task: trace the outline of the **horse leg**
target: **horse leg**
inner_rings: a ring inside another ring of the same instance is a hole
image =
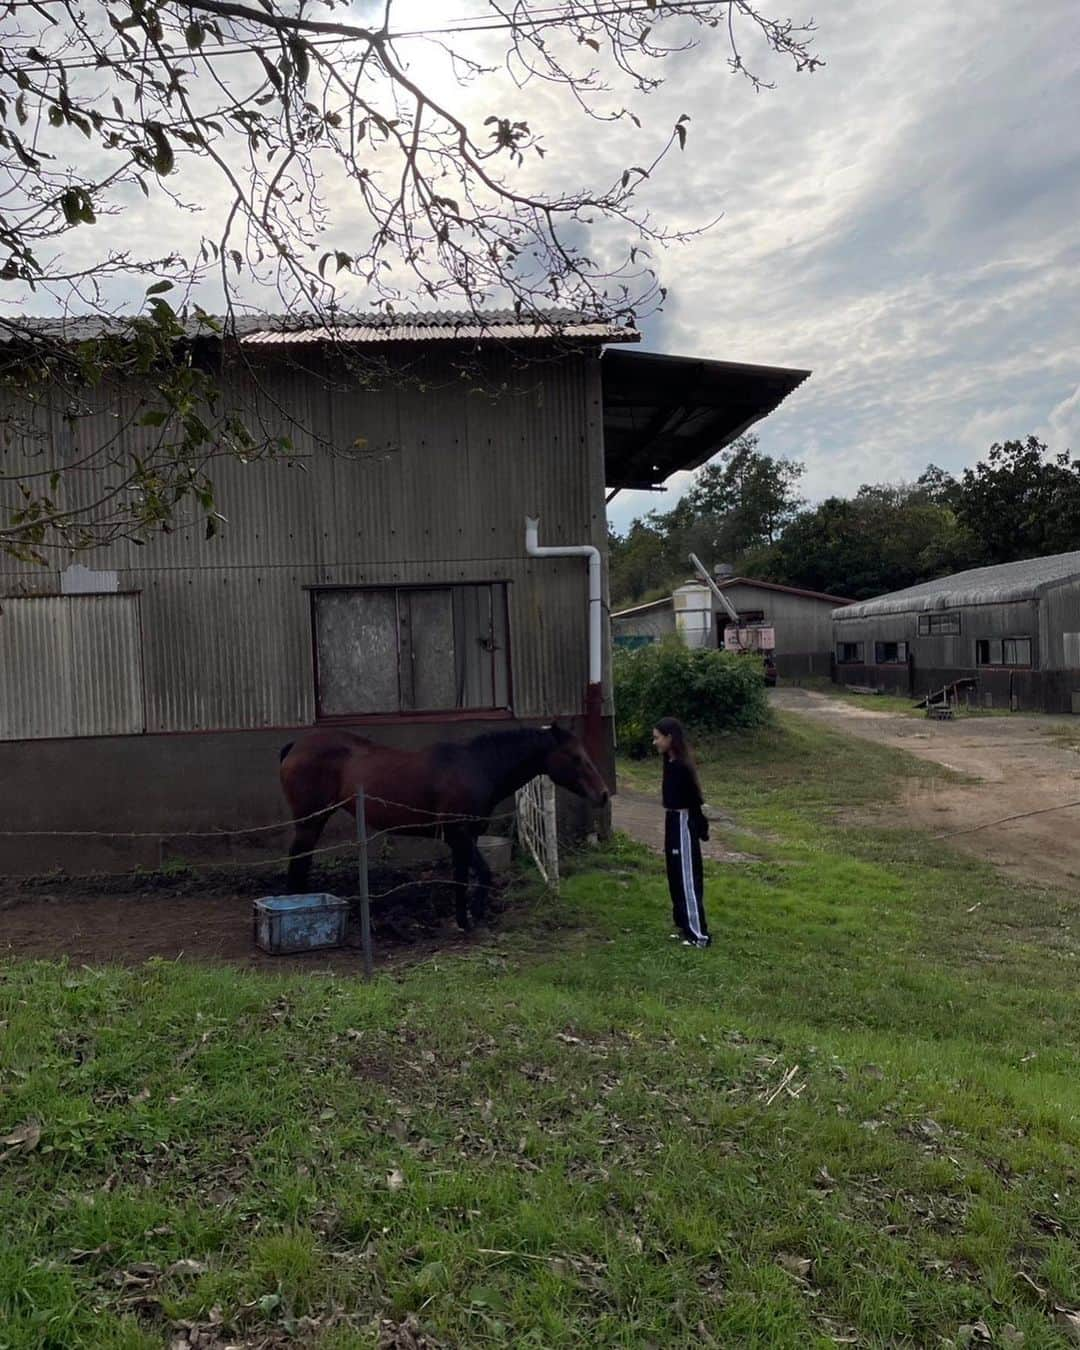
[[[325,827],[333,813],[333,808],[313,816],[294,826],[294,838],[289,853],[290,859],[286,885],[288,894],[305,894],[308,889],[308,882],[312,864],[312,854]]]
[[[477,884],[472,894],[471,907],[472,918],[478,923],[485,921],[487,914],[487,903],[493,886],[493,874],[482,854],[475,837],[471,841],[471,863],[477,878]]]
[[[456,920],[462,931],[468,932],[472,926],[469,913],[468,899],[469,891],[469,877],[472,849],[472,841],[467,833],[459,829],[446,830],[445,839],[451,850],[453,864],[456,913]]]

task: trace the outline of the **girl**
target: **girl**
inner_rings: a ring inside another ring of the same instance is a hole
[[[665,857],[675,925],[678,930],[672,937],[682,936],[684,945],[704,948],[711,944],[703,904],[703,873],[700,841],[708,838],[708,825],[702,811],[703,798],[692,756],[681,724],[676,718],[666,717],[658,721],[652,733],[652,740],[663,761],[662,799],[665,810]]]

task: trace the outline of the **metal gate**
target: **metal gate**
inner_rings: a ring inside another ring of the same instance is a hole
[[[519,840],[530,852],[549,889],[559,892],[559,872],[557,826],[554,784],[545,776],[538,776],[531,780],[515,794],[517,817],[516,823]]]

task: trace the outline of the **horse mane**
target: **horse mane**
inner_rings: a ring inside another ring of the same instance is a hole
[[[509,729],[483,733],[465,742],[442,742],[433,749],[439,759],[455,759],[464,753],[469,755],[489,780],[498,781],[512,763],[551,747],[554,728],[517,727]]]

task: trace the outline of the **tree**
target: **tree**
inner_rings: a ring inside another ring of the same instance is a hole
[[[795,518],[801,505],[795,489],[805,467],[795,461],[774,458],[760,451],[757,435],[749,434],[739,438],[715,460],[701,469],[690,488],[668,512],[653,511],[633,522],[625,540],[618,539],[611,553],[612,594],[620,603],[639,598],[652,590],[682,580],[689,571],[688,554],[693,551],[708,565],[721,561],[737,562],[755,549],[773,542],[779,532]]]
[[[1080,549],[1080,462],[1065,451],[1048,458],[1048,447],[1032,435],[1025,440],[992,444],[986,459],[963,472],[956,505],[958,518],[976,540],[978,562],[1001,563]]]
[[[915,488],[931,503],[955,509],[959,493],[960,487],[955,477],[931,462],[916,481]]]
[[[797,493],[797,485],[804,472],[804,465],[784,458],[775,458],[759,451],[759,438],[751,432],[739,438],[719,458],[702,469],[685,498],[696,519],[717,522],[717,542],[710,550],[714,557],[739,555],[756,546],[773,543],[779,534],[795,517],[803,504]]]
[[[103,514],[65,506],[57,497],[58,461],[5,471],[18,506],[0,524],[0,548],[28,553],[145,535],[193,500],[213,515],[212,454],[279,450],[216,404],[213,380],[190,357],[192,334],[228,339],[239,307],[271,289],[285,312],[307,311],[333,327],[354,284],[375,309],[412,304],[507,305],[543,326],[546,305],[630,319],[663,297],[651,259],[656,247],[680,235],[655,221],[641,202],[642,187],[666,156],[688,145],[689,116],[653,136],[628,104],[658,87],[665,66],[698,37],[721,44],[731,70],[762,87],[748,47],[779,54],[801,71],[817,67],[809,27],[771,18],[749,0],[559,0],[541,10],[489,0],[467,20],[437,22],[423,30],[393,23],[393,0],[385,0],[376,23],[360,25],[337,0],[99,0],[17,0],[8,8],[0,66],[0,275],[10,304],[0,321],[6,393],[30,404],[54,387],[139,377],[162,392],[146,411],[163,430],[149,460],[134,465],[120,438],[102,457],[113,490]],[[533,83],[558,90],[601,134],[606,123],[639,128],[637,160],[584,187],[545,186],[549,145],[529,118],[522,89]],[[121,244],[140,199],[174,206],[179,221],[199,203],[207,223],[194,249],[145,253]],[[103,339],[79,347],[22,319],[28,300],[57,312],[111,313],[139,287],[149,301],[137,323],[114,321]],[[226,320],[220,331],[200,305],[211,285]],[[422,79],[412,59],[420,48],[434,73]]]
[[[791,523],[775,547],[753,561],[754,575],[854,599],[867,598],[906,587],[966,564],[967,540],[950,509],[928,500],[924,489],[916,485],[863,485],[852,499],[829,498]]]

